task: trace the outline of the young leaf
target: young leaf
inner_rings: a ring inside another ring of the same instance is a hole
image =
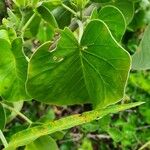
[[[85,137],[82,141],[82,145],[77,149],[79,150],[93,150],[92,141],[90,139],[86,138]]]
[[[37,9],[38,12],[45,21],[49,23],[52,27],[57,28],[58,26],[56,21],[54,17],[50,11],[48,10],[49,9],[44,6],[39,6]]]
[[[30,31],[32,34],[32,36],[36,36],[38,33],[38,32],[40,29],[41,17],[39,15],[35,15],[35,16],[32,21],[30,25],[29,26]],[[44,27],[43,26],[43,28],[44,28]]]
[[[27,5],[28,0],[13,0],[14,3],[19,7],[23,7]]]
[[[43,136],[39,138],[26,146],[25,150],[58,150],[58,147],[54,139],[49,136]]]
[[[108,28],[104,22],[98,20],[94,20],[89,23],[86,28],[82,38],[80,44],[78,43],[73,34],[70,30],[66,29],[61,33],[61,38],[59,41],[56,49],[52,51],[48,51],[50,45],[51,44],[47,43],[41,46],[34,54],[31,59],[29,63],[28,78],[27,87],[28,91],[32,97],[40,101],[53,104],[62,105],[70,104],[87,103],[91,103],[98,107],[105,107],[108,105],[118,102],[124,95],[124,90],[130,67],[130,57],[128,53],[116,42]]]
[[[10,25],[8,26],[18,28],[19,27],[20,19],[16,16],[18,15],[14,14],[12,10],[8,8],[7,9],[8,17],[9,23]]]
[[[141,42],[138,48],[136,53],[133,55],[132,60],[133,58],[132,64],[132,68],[136,70],[143,70],[150,69],[150,45],[149,43],[150,39],[150,24],[145,31],[143,38],[141,41]]]
[[[112,34],[117,41],[120,41],[121,40],[123,35],[124,35],[126,27],[126,22],[124,17],[121,11],[116,7],[110,5],[109,7],[109,5],[104,7],[99,11],[98,16],[98,18],[104,21],[107,25],[112,33]]]
[[[3,39],[8,40],[6,41],[10,43],[10,38],[9,40],[8,32],[6,30],[2,29],[0,31],[0,39]]]
[[[22,51],[22,40],[19,38],[17,38],[17,39],[13,41],[12,46],[5,40],[4,39],[0,39],[0,80],[0,96],[2,96],[5,100],[13,102],[13,101],[26,100],[28,97],[26,93],[25,87],[25,83],[27,76],[27,62],[24,55]]]
[[[56,20],[58,24],[59,28],[63,29],[64,27],[69,26],[69,25],[71,22],[72,13],[67,10],[61,6],[59,6],[59,7],[53,10],[52,13],[56,19]],[[69,3],[68,5],[68,0],[65,4],[70,7]]]
[[[123,136],[120,130],[116,128],[109,128],[107,131],[111,137],[115,142],[120,142],[122,140]]]
[[[0,103],[0,130],[3,130],[5,126],[6,121],[6,117],[4,109],[2,105]]]
[[[111,113],[117,113],[117,112],[132,108],[137,106],[143,104],[143,102],[138,102],[134,103],[120,105],[116,105],[108,107],[109,108],[95,110],[83,113],[84,114],[78,114],[74,115],[54,121],[44,124],[40,126],[33,127],[17,133],[18,134],[13,135],[11,140],[7,148],[4,149],[6,150],[11,150],[21,146],[27,145],[28,144],[40,137],[46,135],[54,133],[57,131],[61,131],[76,126],[93,121],[94,120],[99,119]]]
[[[150,94],[150,80],[149,76],[145,77],[144,74],[145,73],[140,72],[138,73],[134,73],[130,74],[129,82],[135,87],[137,87]]]

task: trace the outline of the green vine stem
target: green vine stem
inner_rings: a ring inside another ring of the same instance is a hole
[[[83,33],[83,29],[84,31],[83,27],[83,23],[79,20],[77,20],[77,23],[79,27],[79,38],[78,39],[79,43],[80,43]]]
[[[0,129],[0,138],[5,148],[8,146],[7,140],[5,138],[5,136],[4,136],[2,131]]]
[[[76,12],[72,9],[66,5],[62,3],[62,8],[63,6],[66,10],[70,11],[73,15],[77,17],[78,16]]]
[[[8,109],[9,110],[14,112],[23,119],[31,125],[33,122],[23,114],[12,107],[8,105],[1,102],[0,102],[4,108]]]

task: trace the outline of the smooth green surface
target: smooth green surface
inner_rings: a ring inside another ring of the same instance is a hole
[[[138,102],[134,103],[119,105],[115,105],[104,109],[100,109],[82,113],[83,114],[78,114],[63,118],[59,120],[54,121],[38,126],[26,129],[26,130],[19,132],[13,136],[12,137],[8,146],[5,150],[11,150],[16,148],[22,146],[26,145],[40,137],[46,135],[54,133],[57,131],[61,131],[67,129],[86,123],[91,122],[91,121],[100,119],[105,116],[111,113],[117,113],[117,112],[132,108],[140,105],[144,103],[142,102]]]
[[[2,29],[0,31],[0,39],[4,39],[8,41],[9,42],[10,42],[9,38],[8,33],[6,30]]]
[[[87,103],[92,103],[96,107],[106,107],[106,106],[117,102],[123,98],[124,94],[124,90],[128,76],[128,73],[130,69],[130,57],[128,53],[116,42],[108,28],[104,22],[98,20],[94,20],[89,23],[85,30],[81,40],[81,43],[79,44],[70,30],[66,29],[61,33],[61,37],[55,50],[49,52],[50,43],[45,44],[38,49],[34,54],[31,59],[29,63],[27,89],[30,95],[35,99],[43,102],[60,105],[72,104]]]
[[[23,7],[27,5],[28,0],[11,0],[19,7]]]
[[[128,0],[116,0],[111,4],[117,7],[123,14],[125,18],[127,24],[129,24],[133,18],[134,14],[134,3]]]
[[[103,3],[111,2],[111,0],[91,0],[92,2]]]
[[[112,34],[117,41],[120,41],[121,40],[123,35],[124,35],[126,27],[126,22],[124,17],[121,11],[116,7],[107,5],[107,6],[104,7],[99,11],[98,16],[99,19],[104,21],[107,25],[112,33]]]
[[[72,17],[72,13],[66,9],[61,6],[58,7],[52,11],[52,13],[57,21],[58,25],[60,29],[64,29],[65,27],[70,25]],[[65,6],[66,4],[69,8],[70,6],[68,3],[70,2],[66,1],[65,2]]]
[[[42,6],[39,6],[37,9],[38,12],[44,20],[48,23],[53,27],[56,28],[58,26],[56,21],[53,15],[50,11],[49,9],[44,6],[40,5]]]
[[[136,53],[133,55],[132,60],[133,58],[132,65],[132,69],[139,70],[143,70],[150,69],[150,24],[146,29],[142,39],[138,48],[137,49]]]
[[[46,0],[48,1],[44,1],[43,0],[42,5],[46,7],[50,10],[52,10],[59,6],[61,6],[62,2],[62,0]]]
[[[58,150],[58,147],[55,140],[49,136],[43,136],[39,138],[32,142],[26,146],[25,150]]]
[[[24,55],[22,51],[22,41],[19,37],[18,39],[14,40],[12,44],[12,46],[5,40],[4,39],[0,39],[0,80],[0,96],[2,96],[4,100],[10,101],[13,102],[13,101],[26,100],[28,97],[25,90],[25,83],[27,76],[27,62]]]
[[[5,126],[6,121],[6,117],[4,109],[2,105],[0,103],[0,130],[3,130]]]

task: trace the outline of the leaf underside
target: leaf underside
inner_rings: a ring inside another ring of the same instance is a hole
[[[133,55],[132,60],[133,58],[132,64],[132,68],[136,70],[143,70],[150,69],[150,43],[149,45],[150,39],[150,24],[145,31],[143,38],[138,48],[136,53]]]

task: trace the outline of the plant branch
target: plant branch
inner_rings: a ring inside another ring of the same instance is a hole
[[[10,106],[1,102],[0,102],[4,108],[8,109],[9,110],[14,112],[23,119],[30,124],[34,123],[33,122],[23,114],[17,110]]]
[[[148,142],[144,144],[141,148],[138,149],[140,150],[144,150],[150,145],[150,141],[148,141]]]
[[[62,7],[63,7],[70,12],[75,16],[77,17],[78,16],[76,12],[72,9],[66,5],[62,3]]]
[[[7,140],[5,138],[5,136],[4,136],[2,131],[0,129],[0,138],[5,148],[8,146]]]
[[[77,20],[77,23],[79,27],[79,35],[78,42],[80,43],[83,33],[83,23],[79,20]]]

